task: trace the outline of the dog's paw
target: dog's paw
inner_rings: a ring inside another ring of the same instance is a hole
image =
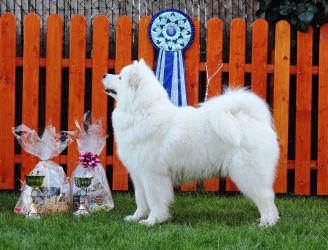
[[[139,221],[139,218],[133,215],[129,215],[125,217],[124,220],[125,221],[130,222],[134,222]]]
[[[171,218],[169,214],[164,214],[166,215],[158,216],[150,215],[147,219],[141,220],[140,219],[139,223],[147,226],[152,226],[158,223],[162,223],[170,219]]]
[[[152,226],[156,224],[156,221],[147,219],[142,219],[144,220],[140,220],[139,223],[148,227]]]
[[[271,217],[267,218],[261,218],[260,220],[259,227],[264,228],[272,227],[273,226],[278,222],[279,218],[280,217]]]

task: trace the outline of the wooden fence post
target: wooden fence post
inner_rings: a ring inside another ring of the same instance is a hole
[[[185,55],[185,62],[186,86],[188,106],[189,105],[193,106],[199,103],[199,72],[200,38],[200,23],[198,19],[192,18],[194,24],[195,30],[195,35],[194,40],[190,48],[186,50]],[[196,191],[197,187],[196,181],[191,183],[183,184],[181,186],[181,191]]]
[[[91,106],[92,114],[92,119],[102,119],[103,127],[106,132],[107,130],[107,126],[108,96],[104,93],[102,81],[103,75],[107,73],[108,69],[109,39],[109,19],[105,16],[96,16],[94,20],[93,27],[93,35],[92,66],[92,108]],[[106,170],[106,144],[100,156],[102,165]]]
[[[275,192],[287,192],[287,175],[288,153],[288,131],[289,97],[290,60],[290,26],[288,22],[284,21],[279,21],[276,26],[275,51],[274,80],[274,90],[273,113],[274,120],[276,125],[276,129],[279,137],[280,151],[280,156],[275,183]]]
[[[47,21],[46,46],[46,86],[45,109],[45,119],[46,125],[50,122],[56,129],[56,131],[60,131],[61,127],[61,107],[62,85],[62,50],[63,24],[61,16],[57,14],[53,14],[48,17]],[[59,164],[59,156],[51,159]]]
[[[14,138],[11,129],[15,124],[15,67],[16,45],[16,19],[14,15],[10,13],[1,14],[0,23],[0,91],[1,95],[0,102],[0,121],[1,121],[0,138],[0,189],[14,189]]]
[[[115,74],[119,74],[122,68],[127,65],[131,63],[132,53],[132,21],[130,17],[126,16],[122,16],[117,19],[116,36],[116,43],[115,70]],[[117,153],[116,144],[114,141],[113,169],[113,181],[112,190],[128,190],[128,175],[127,171],[119,159]]]
[[[235,18],[237,19],[232,20],[230,27],[230,47],[229,70],[229,87],[244,87],[244,80],[245,68],[244,70],[245,63],[246,29],[246,25],[244,20],[239,18]],[[235,185],[230,178],[226,178],[226,191],[239,191]]]
[[[71,18],[70,27],[70,51],[69,74],[69,89],[68,118],[68,130],[76,130],[75,121],[77,119],[82,119],[84,112],[85,72],[85,63],[86,41],[86,21],[84,17],[79,15],[76,15]],[[76,141],[68,147],[67,162],[67,175],[70,176],[73,171],[78,163],[78,151]]]
[[[40,46],[40,20],[39,16],[33,13],[29,13],[24,19],[24,39],[23,62],[23,89],[22,112],[22,123],[34,130],[38,131],[39,99],[39,68]],[[22,148],[21,157],[21,179],[25,181],[25,175],[29,174],[38,162],[38,158],[25,151]]]
[[[210,81],[208,87],[208,98],[210,98],[218,95],[221,93],[222,83],[222,68],[218,73],[217,70],[221,67],[222,61],[223,37],[223,30],[224,24],[220,19],[216,18],[212,18],[208,23],[207,28],[207,47],[206,51],[207,67],[208,72],[207,73],[209,78],[214,77]],[[219,191],[219,178],[214,178],[212,179],[206,180],[202,183],[205,191]],[[208,81],[208,79],[205,80]]]
[[[327,153],[328,145],[328,100],[327,96],[328,90],[328,33],[328,24],[324,24],[320,30],[319,58],[319,73],[318,108],[318,152],[317,183],[317,195],[328,195],[328,151]]]
[[[297,66],[296,99],[296,116],[295,147],[295,194],[306,195],[310,195],[310,176],[311,154],[311,123],[312,89],[312,56],[313,48],[312,43],[313,35],[313,31],[312,27],[309,27],[307,33],[297,31]]]

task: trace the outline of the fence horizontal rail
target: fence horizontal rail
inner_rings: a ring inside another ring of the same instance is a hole
[[[59,157],[59,161],[57,161],[61,164],[67,164],[67,155],[60,155]],[[14,160],[15,164],[20,164],[22,161],[21,155],[20,154],[16,154],[14,157]],[[295,169],[295,160],[288,160],[288,169]],[[106,156],[106,165],[112,165],[113,163],[113,156]],[[317,169],[317,161],[313,160],[311,160],[311,166],[310,164],[311,169]]]
[[[266,73],[271,74],[275,73],[274,72],[274,65],[272,64],[267,64],[266,67]],[[67,68],[69,67],[70,59],[68,58],[63,58],[62,61],[62,66],[63,68]],[[222,67],[220,71],[225,73],[229,72],[229,63],[223,63]],[[245,64],[244,67],[244,72],[247,73],[252,73],[252,64]],[[109,59],[108,62],[108,69],[115,69],[115,59]],[[200,61],[199,64],[199,71],[202,72],[206,72],[206,69],[205,62]],[[297,66],[295,65],[290,65],[290,74],[292,75],[296,75],[297,73]],[[85,62],[85,68],[92,68],[93,59],[86,59]],[[319,66],[311,66],[312,70],[312,75],[318,75],[319,73]],[[23,57],[16,57],[16,66],[23,66]],[[46,67],[46,58],[39,58],[40,60],[40,67]],[[156,67],[156,63],[154,63],[154,67]]]

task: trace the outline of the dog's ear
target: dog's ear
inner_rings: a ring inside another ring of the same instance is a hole
[[[139,61],[139,64],[145,66],[143,65],[147,65],[146,64],[143,58],[142,57]]]
[[[141,72],[146,72],[150,70],[149,66],[148,65],[142,57],[139,61],[139,67]]]

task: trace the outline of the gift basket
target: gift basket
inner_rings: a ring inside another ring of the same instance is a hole
[[[32,175],[41,177],[39,185],[32,187],[25,183],[23,186],[21,195],[14,209],[15,214],[28,215],[30,211],[36,208],[39,214],[43,215],[58,212],[67,212],[70,207],[70,187],[64,171],[62,167],[50,159],[60,154],[73,140],[70,136],[74,133],[66,132],[56,133],[55,127],[50,124],[45,129],[41,137],[37,132],[22,124],[12,129],[13,132],[18,142],[24,150],[32,155],[37,156],[40,160],[33,169],[26,180],[30,180]]]
[[[84,116],[83,121],[75,121],[78,130],[76,139],[79,153],[79,163],[75,170],[73,171],[71,179],[71,186],[74,210],[77,210],[79,205],[83,190],[83,188],[77,186],[76,180],[81,179],[90,178],[91,182],[86,189],[86,198],[84,202],[87,209],[91,212],[102,210],[108,211],[114,208],[114,204],[105,171],[102,165],[101,165],[99,156],[105,145],[107,136],[103,128],[101,119],[99,119],[93,123],[91,123],[91,113],[87,112]]]

